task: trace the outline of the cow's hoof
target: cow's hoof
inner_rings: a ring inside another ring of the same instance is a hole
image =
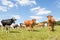
[[[9,31],[6,31],[6,33],[9,33]]]
[[[56,30],[50,30],[54,32]]]

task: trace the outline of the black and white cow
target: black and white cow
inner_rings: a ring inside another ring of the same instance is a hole
[[[10,29],[10,25],[13,23],[15,23],[16,19],[14,18],[9,19],[1,20],[2,26],[3,24],[2,30],[2,32],[5,26],[7,31],[8,30]]]
[[[10,27],[14,29],[21,26],[19,24],[11,23],[13,24],[9,26],[12,26]]]
[[[22,26],[23,28],[23,23],[17,23],[19,24],[12,23],[12,25],[10,25],[12,29],[17,29],[15,28],[20,29]]]
[[[20,27],[23,27],[24,24],[22,23],[20,23]]]

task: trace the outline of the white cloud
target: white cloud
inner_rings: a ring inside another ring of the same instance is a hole
[[[14,6],[13,2],[6,0],[2,0],[2,4],[9,7],[14,7]]]
[[[37,23],[41,22],[38,20],[40,20],[44,17],[40,16],[30,16],[30,18],[35,19],[36,19],[36,23]]]
[[[7,12],[7,8],[3,6],[0,6],[0,11]]]
[[[34,0],[16,0],[18,4],[22,5],[20,6],[32,5],[36,5],[36,1]]]
[[[34,0],[16,0],[13,2],[9,0],[2,0],[2,3],[3,5],[11,8],[14,7],[18,8],[18,4],[22,6],[25,6],[30,5],[31,6],[36,5],[36,1]],[[17,3],[14,3],[15,2]]]
[[[37,14],[35,15],[40,15],[47,14],[51,13],[51,11],[46,9],[47,8],[42,8],[38,6],[39,7],[31,8],[30,11],[32,12]]]
[[[15,3],[15,7],[18,8],[18,3]]]
[[[57,18],[56,21],[60,21],[60,18]]]
[[[42,19],[44,17],[40,16],[29,16],[33,19]]]
[[[13,15],[11,16],[17,18],[15,19],[20,19],[22,17],[19,15]]]

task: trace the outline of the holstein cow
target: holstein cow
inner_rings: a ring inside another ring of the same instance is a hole
[[[30,31],[33,31],[33,26],[36,22],[36,19],[31,19],[33,20],[25,20],[24,22],[25,26],[24,26],[26,30],[26,27],[30,27]]]
[[[11,28],[15,29],[16,28],[20,28],[20,24],[11,23],[13,24],[9,26],[11,26]]]
[[[14,24],[16,20],[15,18],[10,18],[12,19],[6,19],[1,21],[2,25],[3,25],[2,30],[2,32],[5,26],[7,31],[8,30],[9,32],[10,28],[10,26],[13,22]]]
[[[24,24],[22,23],[20,23],[20,27],[23,27]]]
[[[51,26],[52,30],[53,32],[54,30],[55,18],[54,20],[53,16],[49,15],[46,17],[48,18],[47,25],[50,26]]]
[[[41,22],[39,23],[38,24],[39,27],[44,27],[44,23]]]

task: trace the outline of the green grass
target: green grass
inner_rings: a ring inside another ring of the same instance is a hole
[[[60,26],[55,26],[55,31],[53,32],[51,31],[46,27],[43,28],[35,27],[33,32],[25,31],[22,27],[21,30],[16,30],[12,31],[11,29],[10,33],[5,32],[7,31],[1,32],[1,29],[0,32],[0,40],[60,40]]]

